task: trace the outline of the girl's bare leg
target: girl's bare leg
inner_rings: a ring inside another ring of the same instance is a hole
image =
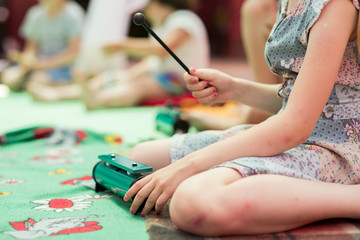
[[[37,71],[32,73],[28,83],[26,85],[26,89],[29,94],[35,99],[33,100],[48,102],[52,102],[56,101],[65,100],[79,99],[80,97],[81,91],[80,87],[76,84],[71,82],[57,83],[52,83],[46,71]]]
[[[316,182],[277,175],[256,175],[242,179],[238,172],[229,168],[216,168],[185,180],[177,189],[170,203],[170,213],[172,220],[180,229],[192,233],[207,236],[213,236],[243,234],[256,234],[269,233],[290,230],[315,221],[332,218],[360,218],[360,185],[345,185],[330,183]]]
[[[126,81],[122,82],[115,86],[108,89],[100,90],[93,90],[88,87],[83,85],[83,92],[84,100],[89,110],[97,108],[105,108],[126,107],[138,105],[142,101],[149,98],[156,97],[166,97],[170,96],[155,80],[146,75],[142,75],[141,79],[137,79],[133,81]]]
[[[170,148],[170,139],[160,139],[162,140],[157,140],[141,143],[135,146],[131,151],[129,158],[142,163],[153,168],[155,171],[167,166],[171,163],[169,150]]]
[[[104,89],[108,86],[112,86],[118,84],[120,84],[129,80],[127,72],[123,70],[113,69],[115,70],[108,70],[93,76],[89,78],[89,80],[87,84],[88,88],[92,89],[93,90],[99,90]]]
[[[26,75],[29,71],[24,68],[20,66],[12,66],[6,69],[5,69],[1,75],[1,79],[0,82],[1,82],[9,87],[11,90],[16,92],[19,91],[23,90],[24,86],[25,79],[24,79]]]

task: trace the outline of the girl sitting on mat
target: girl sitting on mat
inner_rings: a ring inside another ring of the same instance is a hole
[[[183,70],[178,64],[152,36],[148,39],[139,39],[129,38],[123,41],[106,45],[103,49],[109,54],[114,54],[120,52],[128,54],[129,56],[142,58],[142,60],[127,70],[109,71],[104,72],[87,81],[86,77],[77,75],[77,78],[83,89],[83,99],[88,109],[133,106],[138,104],[147,99],[185,94],[186,89],[186,85],[183,78]],[[209,62],[209,46],[207,34],[204,24],[198,16],[192,12],[186,9],[186,0],[150,0],[144,11],[146,18],[150,21],[154,28],[154,32],[173,50],[184,63],[197,66],[208,66]]]
[[[128,200],[136,195],[129,212],[135,212],[143,201],[148,198],[141,214],[147,215],[154,206],[158,214],[170,197],[170,215],[173,222],[179,229],[195,234],[206,236],[245,234],[259,234],[290,230],[315,221],[331,218],[360,218],[360,162],[360,71],[357,41],[358,2],[349,0],[280,0],[277,20],[269,37],[265,50],[266,60],[272,70],[286,79],[283,85],[267,85],[232,77],[214,69],[191,69],[191,75],[185,74],[188,87],[202,103],[221,103],[232,100],[276,114],[263,122],[252,126],[242,125],[223,131],[206,131],[195,134],[176,135],[172,138],[147,142],[135,146],[129,157],[153,167],[156,171],[140,180],[128,191],[123,199]]]

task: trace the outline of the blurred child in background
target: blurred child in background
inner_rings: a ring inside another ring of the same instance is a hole
[[[25,89],[31,94],[34,99],[42,101],[56,101],[56,100],[77,98],[79,95],[79,88],[72,82],[72,78],[70,73],[72,65],[79,51],[79,44],[84,12],[82,8],[75,2],[66,0],[38,0],[39,3],[29,9],[22,24],[20,31],[26,41],[25,48],[22,52],[14,51],[9,52],[8,58],[17,64],[5,70],[2,75],[2,82],[10,87],[11,90],[16,91]]]
[[[87,9],[87,13],[85,18],[80,47],[80,52],[75,65],[74,73],[76,76],[81,75],[88,77],[92,77],[104,71],[113,69],[125,68],[127,63],[127,56],[124,54],[116,54],[108,55],[104,53],[102,49],[104,45],[124,40],[128,35],[130,23],[133,13],[138,10],[143,8],[149,0],[91,0]]]
[[[241,13],[242,32],[244,48],[246,54],[246,58],[252,71],[254,77],[253,80],[260,83],[274,84],[283,83],[283,78],[275,74],[270,70],[265,60],[265,45],[275,21],[278,10],[278,0],[264,0],[260,1],[256,0],[246,0],[242,8]],[[243,123],[258,123],[267,119],[270,115],[253,108],[248,108],[244,116]]]
[[[123,41],[113,43],[105,46],[104,51],[111,55],[112,54],[126,53],[127,55],[143,59],[126,71],[107,71],[100,74],[89,80],[85,78],[78,78],[83,88],[83,99],[88,109],[115,107],[124,107],[137,105],[144,100],[156,97],[166,97],[185,93],[186,87],[183,77],[183,70],[178,64],[166,51],[160,44],[151,37],[148,39],[141,39],[129,38]],[[200,18],[191,11],[187,10],[187,0],[150,0],[144,11],[147,20],[150,21],[156,33],[178,56],[186,64],[200,66],[208,66],[209,62],[209,46],[207,33],[204,25]],[[108,82],[115,80],[115,85],[110,88],[104,88]]]

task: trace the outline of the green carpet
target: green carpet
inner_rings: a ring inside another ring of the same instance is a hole
[[[61,136],[70,141],[54,144],[55,139],[39,139],[0,146],[0,239],[39,239],[43,238],[56,239],[133,239],[140,240],[149,238],[143,218],[131,215],[128,211],[130,205],[122,201],[119,197],[106,193],[97,193],[89,188],[92,167],[96,164],[98,155],[115,152],[126,155],[131,145],[144,139],[165,137],[162,133],[156,132],[155,125],[156,107],[137,107],[131,108],[99,110],[88,112],[80,101],[71,101],[55,103],[43,103],[35,102],[25,93],[12,94],[5,98],[0,98],[0,135],[13,130],[22,129],[26,127],[43,125],[53,127]],[[77,140],[70,143],[72,138],[67,136],[74,136]]]
[[[118,133],[126,137],[126,141],[137,141],[145,138],[163,136],[155,131],[155,124],[156,108],[150,107],[140,107],[116,109],[102,109],[88,112],[80,101],[70,101],[51,103],[34,102],[26,93],[13,93],[5,98],[0,98],[0,132],[22,128],[27,126],[38,125],[53,125],[58,127],[71,128],[92,129],[90,130],[106,133]]]

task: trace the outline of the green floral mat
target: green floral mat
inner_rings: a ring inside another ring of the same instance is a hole
[[[16,141],[2,146],[0,153],[0,209],[1,213],[0,226],[0,239],[36,239],[54,236],[58,239],[99,239],[111,236],[119,236],[115,239],[147,239],[147,235],[144,220],[140,217],[131,215],[128,211],[129,205],[123,202],[121,198],[108,192],[95,193],[94,188],[94,183],[91,176],[94,165],[99,161],[97,156],[101,154],[115,153],[127,155],[130,148],[123,144],[121,136],[110,134],[100,134],[86,130],[49,128],[43,129],[38,128],[34,129],[28,129],[22,134],[26,136],[35,131],[42,133],[51,130],[51,136],[40,139],[25,139],[21,142],[15,137]],[[4,141],[14,138],[4,136]]]
[[[117,153],[127,155],[131,145],[144,139],[163,137],[161,133],[156,132],[154,122],[157,108],[142,107],[121,109],[100,110],[88,113],[80,101],[72,101],[57,103],[39,103],[32,101],[28,95],[24,93],[10,95],[5,98],[0,98],[0,195],[0,239],[4,240],[11,239],[97,239],[134,239],[138,240],[149,239],[144,218],[131,215],[128,210],[129,204],[123,202],[121,198],[108,192],[97,193],[92,189],[94,184],[91,178],[93,166],[98,162],[97,156],[101,154]],[[40,126],[51,126],[44,129],[28,129],[29,126]],[[14,134],[14,130],[26,130]]]

